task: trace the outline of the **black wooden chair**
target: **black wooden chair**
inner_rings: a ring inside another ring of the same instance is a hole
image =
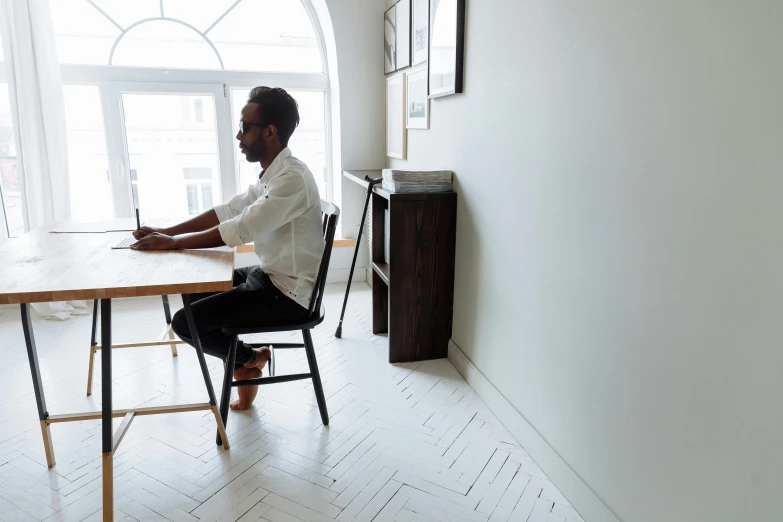
[[[325,317],[325,310],[322,304],[324,289],[340,210],[334,204],[321,200],[322,221],[323,225],[322,229],[325,242],[325,246],[309,307],[309,314],[303,321],[270,327],[225,328],[221,330],[232,337],[229,353],[226,362],[222,393],[220,403],[220,411],[224,424],[227,422],[231,392],[232,387],[272,384],[312,378],[316,398],[323,424],[328,425],[329,417],[310,330],[322,323]],[[272,358],[269,363],[270,376],[234,382],[233,377],[238,339],[239,335],[293,331],[301,330],[304,344],[276,343],[261,343],[247,344],[252,347],[269,346],[272,352]],[[304,348],[310,371],[306,373],[278,376],[274,375],[274,349]],[[221,445],[221,439],[218,433],[217,444]]]

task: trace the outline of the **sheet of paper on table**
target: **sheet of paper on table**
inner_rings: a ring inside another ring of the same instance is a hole
[[[135,218],[120,218],[96,222],[88,222],[74,221],[70,220],[62,223],[49,232],[53,233],[101,233],[125,231],[131,232],[136,230],[136,222]]]

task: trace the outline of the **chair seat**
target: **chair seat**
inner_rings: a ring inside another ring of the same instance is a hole
[[[263,333],[267,333],[302,330],[309,330],[322,323],[325,317],[325,307],[321,305],[318,316],[311,316],[298,322],[295,321],[290,323],[268,326],[237,327],[227,328],[222,328],[222,332],[229,335],[237,335]]]

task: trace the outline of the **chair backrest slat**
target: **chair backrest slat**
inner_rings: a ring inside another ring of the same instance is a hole
[[[340,210],[336,205],[321,199],[322,224],[325,245],[310,303],[309,312],[311,316],[319,314],[323,298],[324,289],[328,271],[336,229],[340,214]]]

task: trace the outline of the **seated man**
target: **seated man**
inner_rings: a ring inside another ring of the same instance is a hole
[[[324,248],[319,192],[313,175],[304,163],[293,157],[286,145],[299,123],[298,104],[285,90],[257,86],[250,93],[248,101],[243,109],[237,137],[240,149],[249,162],[260,162],[263,170],[258,180],[245,193],[190,220],[169,228],[143,227],[133,234],[139,240],[132,248],[136,250],[161,250],[211,248],[225,245],[236,246],[252,242],[260,264],[254,267],[234,270],[233,290],[221,293],[195,295],[191,306],[204,352],[226,360],[231,338],[220,331],[222,327],[265,326],[306,318]],[[240,341],[237,348],[235,379],[241,380],[260,377],[271,355],[268,348],[253,349]],[[238,388],[239,400],[231,404],[233,410],[248,409],[257,395],[258,386]],[[173,318],[172,328],[182,340],[193,345],[184,311],[180,310]]]

